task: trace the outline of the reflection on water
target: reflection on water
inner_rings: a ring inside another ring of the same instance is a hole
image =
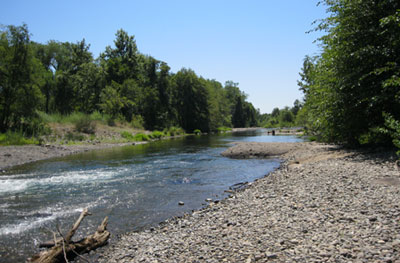
[[[136,230],[156,224],[170,217],[201,207],[206,198],[220,199],[225,197],[224,190],[239,182],[252,181],[265,175],[279,165],[278,160],[232,160],[219,155],[234,141],[300,141],[296,137],[264,136],[258,132],[249,134],[198,136],[155,142],[149,144],[108,149],[68,156],[21,166],[0,177],[0,256],[3,262],[18,262],[32,254],[39,241],[47,240],[50,236],[48,229],[55,229],[56,222],[60,224],[64,230],[68,229],[83,208],[87,206],[94,216],[87,217],[80,228],[81,235],[93,232],[104,216],[109,215],[109,229],[113,235],[129,231]],[[183,201],[185,205],[179,206],[178,201]]]

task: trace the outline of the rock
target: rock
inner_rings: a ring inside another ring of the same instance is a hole
[[[178,204],[178,205],[183,206],[184,204],[184,202],[183,201],[179,201]]]

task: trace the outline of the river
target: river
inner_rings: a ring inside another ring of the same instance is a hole
[[[166,219],[204,206],[206,197],[217,201],[228,196],[224,191],[236,183],[249,182],[262,177],[279,166],[279,160],[274,159],[264,160],[259,159],[235,160],[223,157],[219,154],[236,141],[273,142],[297,142],[302,140],[292,136],[267,136],[265,129],[252,132],[202,136],[191,136],[175,139],[159,141],[141,145],[111,148],[46,160],[16,167],[0,177],[0,261],[6,263],[21,262],[36,251],[39,243],[52,237],[51,230],[55,230],[58,223],[65,232],[69,228],[85,206],[93,215],[85,218],[78,232],[82,236],[94,231],[105,216],[109,216],[109,229],[113,236],[130,231],[135,231],[155,225]],[[183,206],[177,203],[184,202]]]

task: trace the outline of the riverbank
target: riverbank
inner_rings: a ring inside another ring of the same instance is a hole
[[[298,143],[296,147],[285,145],[286,152],[278,153],[285,161],[279,169],[262,179],[258,180],[242,191],[235,192],[228,198],[217,203],[211,203],[205,208],[182,217],[168,220],[158,227],[145,231],[123,235],[118,241],[101,250],[98,260],[100,262],[273,262],[399,262],[400,253],[400,173],[393,154],[386,152],[375,152],[365,153],[343,150],[336,146],[313,143]],[[241,151],[241,158],[254,157],[251,153],[256,144],[243,143],[230,149],[231,153]],[[263,149],[269,149],[268,143],[258,145],[260,154]],[[245,148],[249,149],[247,156],[242,152]]]
[[[109,142],[106,143],[101,140],[94,143],[67,144],[51,143],[47,143],[43,145],[4,146],[0,146],[0,172],[15,166],[47,159],[59,157],[89,151],[109,148],[148,143],[150,141],[132,142],[119,142],[117,141],[113,143]],[[102,128],[98,133],[103,134],[104,140],[111,141],[120,133]],[[231,132],[236,132],[253,131],[261,128],[234,128]],[[66,129],[65,127],[57,129],[53,127],[57,134],[71,132],[72,128]],[[178,136],[167,137],[163,137],[160,139],[168,139],[181,137],[184,135],[176,135]],[[147,133],[151,133],[148,130]]]
[[[53,158],[94,150],[104,149],[114,147],[118,147],[127,145],[131,145],[134,143],[130,142],[131,143],[110,143],[92,144],[70,145],[59,145],[55,144],[37,145],[11,146],[0,146],[0,170],[6,170],[14,166],[20,165],[32,162]],[[138,142],[134,144],[144,143],[146,142]]]

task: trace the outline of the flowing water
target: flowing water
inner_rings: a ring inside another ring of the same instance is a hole
[[[93,215],[86,217],[78,231],[81,236],[94,232],[105,216],[109,216],[109,230],[114,235],[138,230],[155,225],[164,220],[202,207],[206,198],[219,199],[226,197],[224,190],[237,183],[253,181],[264,176],[279,166],[279,160],[274,159],[268,160],[251,159],[247,160],[235,160],[223,157],[219,154],[236,141],[281,142],[296,142],[302,140],[292,136],[265,136],[265,129],[250,133],[239,133],[223,135],[194,136],[155,142],[142,145],[120,147],[90,152],[42,161],[17,167],[0,176],[0,262],[21,262],[36,251],[39,243],[52,238],[51,231],[55,231],[58,224],[66,232],[86,206]],[[185,202],[183,206],[177,205],[180,201]]]

